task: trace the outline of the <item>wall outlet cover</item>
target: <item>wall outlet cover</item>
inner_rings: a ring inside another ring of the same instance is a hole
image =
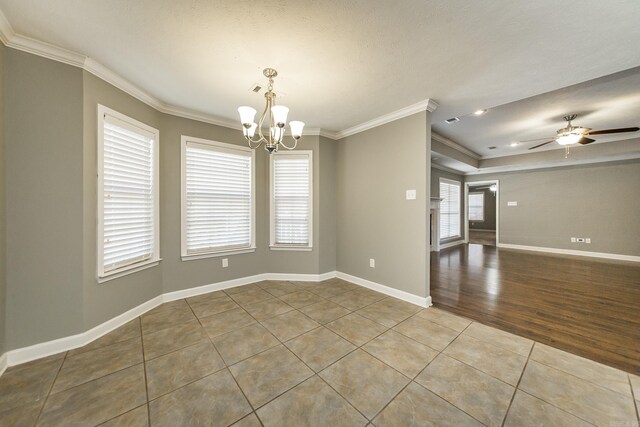
[[[375,259],[370,259],[369,262],[369,264],[371,268],[375,268]]]
[[[228,267],[228,258],[223,258],[222,261],[222,267],[224,268]]]
[[[416,190],[406,190],[406,200],[415,200],[416,198]]]
[[[507,206],[518,206],[518,202],[516,201],[508,201],[507,204]]]
[[[589,238],[585,238],[585,243],[589,244],[591,243],[591,239]]]
[[[571,241],[572,243],[576,243],[577,240],[576,237],[571,237]]]

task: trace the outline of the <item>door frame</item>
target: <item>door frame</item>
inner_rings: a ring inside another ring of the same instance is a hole
[[[495,198],[496,206],[496,247],[498,247],[500,242],[499,238],[500,228],[500,187],[499,180],[485,180],[481,181],[464,182],[464,222],[465,242],[468,242],[469,238],[469,222],[468,218],[469,214],[468,198],[469,192],[469,187],[472,186],[491,184],[496,184],[496,200]]]

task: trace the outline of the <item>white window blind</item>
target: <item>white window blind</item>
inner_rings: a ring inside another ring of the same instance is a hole
[[[99,112],[102,127],[99,140],[100,157],[99,172],[99,245],[98,276],[103,277],[135,267],[142,263],[159,260],[158,233],[157,144],[158,132],[154,129],[102,107]]]
[[[469,221],[484,221],[484,193],[471,193],[468,198],[469,214]]]
[[[184,152],[183,203],[183,256],[221,253],[252,248],[254,246],[253,231],[253,151],[243,147],[236,147],[232,145],[201,140],[190,140],[183,137]]]
[[[460,183],[458,182],[441,179],[440,182],[440,198],[443,199],[440,204],[440,239],[445,239],[460,236]]]
[[[311,248],[312,224],[312,155],[310,151],[305,152],[297,151],[289,153],[272,153],[271,164],[272,177],[271,182],[271,245],[275,247],[280,246]]]

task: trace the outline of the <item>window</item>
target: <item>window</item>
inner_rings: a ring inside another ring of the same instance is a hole
[[[470,193],[468,198],[469,214],[469,221],[484,221],[484,193]]]
[[[98,105],[98,250],[98,281],[107,280],[157,264],[159,256],[158,139],[160,134],[157,130],[103,106]]]
[[[249,148],[196,138],[182,136],[182,252],[183,260],[255,251],[254,225],[254,151]]]
[[[276,153],[272,154],[270,160],[271,180],[271,211],[270,244],[272,249],[305,250],[310,250],[312,246],[312,151],[296,151],[294,152]]]
[[[440,239],[445,239],[457,237],[460,237],[460,183],[458,182],[440,178],[440,197],[442,200],[440,204]]]

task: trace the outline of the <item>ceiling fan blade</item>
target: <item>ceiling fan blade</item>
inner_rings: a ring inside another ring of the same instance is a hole
[[[541,147],[550,143],[555,142],[555,140],[551,140],[535,146],[528,149],[529,150],[535,149]]]
[[[635,132],[639,130],[640,130],[640,128],[638,127],[630,127],[628,128],[619,128],[615,129],[599,130],[586,132],[585,135],[592,135],[609,134],[620,133],[631,132]]]
[[[584,145],[594,142],[595,140],[590,138],[582,137],[578,142],[579,144]]]
[[[543,140],[548,140],[553,138],[553,136],[549,136],[551,137],[536,138],[538,139],[522,140],[518,142],[522,143],[531,142]]]

